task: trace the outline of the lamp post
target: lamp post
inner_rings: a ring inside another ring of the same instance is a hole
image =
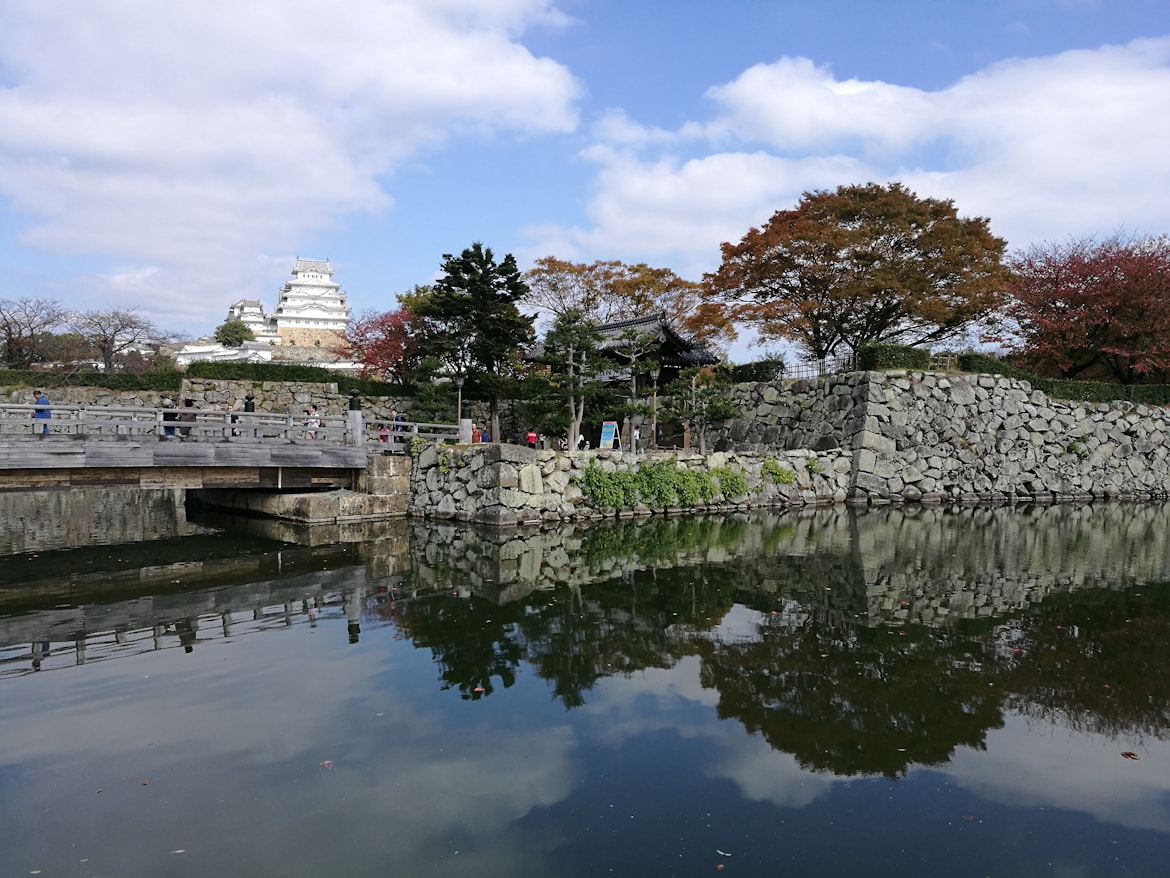
[[[650,446],[653,450],[657,448],[657,385],[661,370],[661,365],[656,362],[654,366],[651,370],[652,383],[652,413],[650,437]]]
[[[457,442],[462,445],[470,444],[472,440],[472,430],[471,421],[464,417],[462,401],[462,390],[466,377],[462,374],[457,374],[451,378],[457,389],[457,423],[458,427]]]
[[[457,421],[461,420],[463,415],[462,402],[462,390],[465,380],[465,376],[461,374],[457,374],[452,380],[457,389]]]

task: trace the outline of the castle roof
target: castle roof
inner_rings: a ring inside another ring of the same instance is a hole
[[[333,272],[328,260],[319,260],[297,257],[293,271],[294,274],[304,271],[316,271],[331,276]]]

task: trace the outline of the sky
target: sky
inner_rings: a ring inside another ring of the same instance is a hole
[[[734,242],[809,191],[898,180],[922,196],[953,199],[961,216],[985,216],[1012,251],[1071,237],[1170,233],[1170,0],[671,0],[4,0],[0,0],[0,261],[8,298],[54,298],[70,309],[134,308],[166,329],[190,337],[210,333],[241,298],[259,299],[270,312],[297,256],[330,260],[355,312],[393,309],[397,294],[437,278],[443,258],[478,241],[527,268],[539,257],[650,263],[696,281],[719,266],[721,242]],[[754,350],[741,342],[731,359],[750,361]]]

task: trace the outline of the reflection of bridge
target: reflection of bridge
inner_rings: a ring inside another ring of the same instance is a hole
[[[34,418],[34,405],[0,405],[0,490],[108,485],[127,485],[148,488],[252,488],[283,489],[352,487],[355,472],[366,467],[367,451],[406,450],[406,441],[413,436],[428,438],[454,436],[455,425],[405,423],[402,432],[388,437],[365,425],[360,409],[341,416],[315,415],[311,425],[302,417],[262,412],[98,406],[52,406],[49,419]]]
[[[291,549],[197,564],[188,561],[129,572],[126,577],[94,575],[69,577],[70,591],[97,600],[93,603],[68,601],[66,606],[53,606],[53,582],[14,589],[12,605],[32,604],[19,611],[0,615],[0,680],[9,676],[181,647],[187,651],[212,641],[321,621],[345,619],[351,642],[360,634],[360,622],[378,621],[369,604],[410,599],[413,595],[404,591],[405,576],[367,558],[366,565],[352,547],[334,546],[315,549]],[[191,590],[191,582],[216,583]],[[180,576],[186,587],[174,590]]]

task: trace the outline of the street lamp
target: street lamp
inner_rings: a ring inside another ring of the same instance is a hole
[[[461,374],[460,374],[453,377],[453,382],[457,389],[457,421],[462,420],[462,389],[464,385],[465,377]]]
[[[650,448],[657,449],[657,387],[658,381],[661,371],[661,364],[656,362],[651,371],[652,383],[652,413],[650,443]]]

